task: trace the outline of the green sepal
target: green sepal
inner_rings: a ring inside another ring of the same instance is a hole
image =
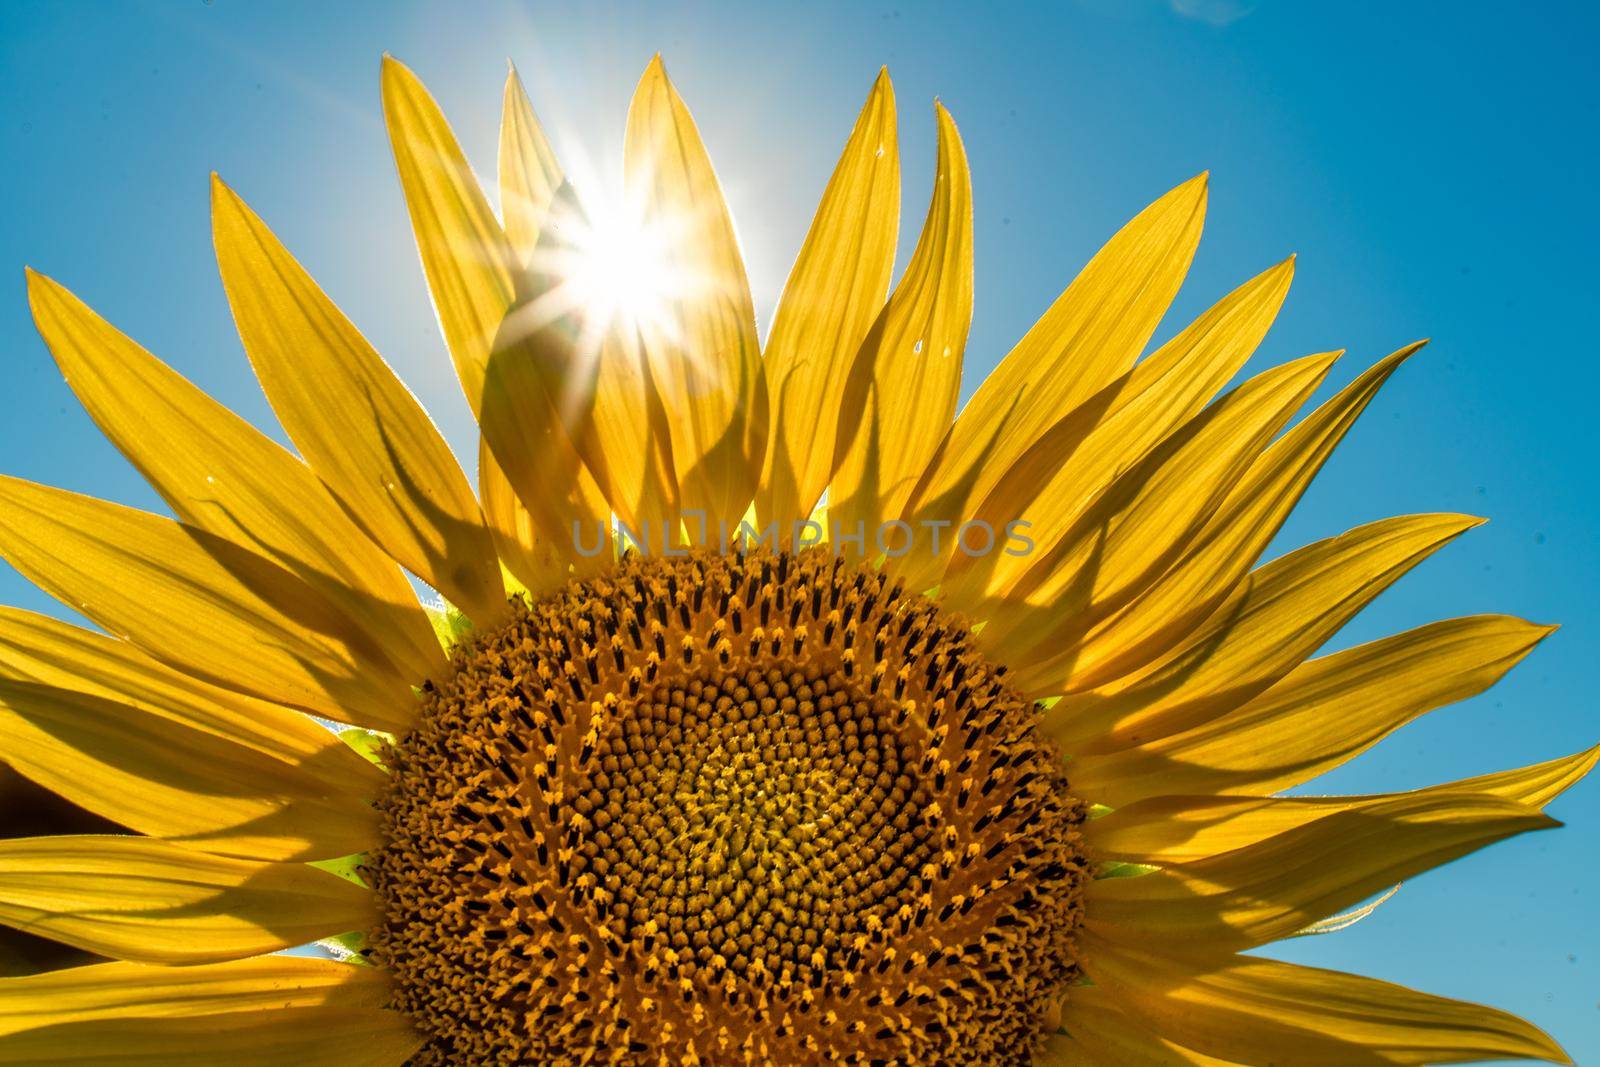
[[[340,740],[362,757],[380,768],[388,770],[382,760],[384,753],[394,744],[395,738],[387,732],[352,726],[339,730],[337,734]]]
[[[359,869],[366,861],[367,855],[364,851],[333,859],[310,861],[309,865],[344,879],[364,888],[369,888],[360,875]]]
[[[365,954],[367,950],[367,934],[362,931],[353,931],[320,940],[315,943],[328,952],[341,962],[361,966],[374,966]]]
[[[1157,871],[1161,868],[1155,866],[1117,861],[1109,861],[1101,865],[1095,876],[1095,880],[1143,876]]]
[[[472,622],[457,608],[445,601],[441,601],[439,606],[424,605],[424,610],[442,647],[448,652],[474,629]]]

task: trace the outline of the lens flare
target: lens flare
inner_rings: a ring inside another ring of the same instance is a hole
[[[666,319],[668,306],[674,294],[674,279],[668,255],[668,247],[658,227],[651,227],[625,213],[607,213],[580,220],[571,228],[570,267],[567,285],[572,305],[588,318],[612,324],[638,327],[658,325]]]
[[[535,279],[540,321],[567,316],[577,318],[583,332],[595,337],[611,334],[640,334],[670,339],[676,334],[673,311],[675,303],[690,295],[689,272],[676,267],[672,258],[673,234],[667,221],[648,217],[630,198],[608,196],[602,183],[585,183],[581,197],[573,185],[562,186],[549,209],[538,246],[528,266]]]

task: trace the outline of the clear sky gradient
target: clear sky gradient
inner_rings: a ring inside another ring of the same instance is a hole
[[[1275,552],[1377,518],[1410,511],[1470,511],[1493,520],[1424,565],[1335,638],[1337,648],[1451,615],[1500,610],[1566,625],[1489,695],[1427,717],[1333,776],[1318,791],[1392,791],[1563,755],[1600,741],[1594,679],[1600,661],[1593,338],[1596,131],[1595,15],[1583,4],[1251,4],[1235,0],[1092,0],[1038,5],[804,4],[262,4],[223,0],[107,4],[10,1],[0,6],[0,262],[10,282],[0,294],[0,470],[158,510],[159,502],[82,413],[30,325],[21,267],[46,271],[221,400],[281,437],[240,350],[216,275],[209,237],[207,175],[215,168],[261,213],[425,401],[462,455],[472,453],[469,417],[435,329],[380,117],[377,62],[385,50],[410,63],[438,96],[481,174],[491,173],[505,61],[515,60],[561,154],[616,172],[627,100],[646,61],[658,49],[696,116],[733,204],[764,324],[857,109],[882,63],[897,85],[906,178],[904,260],[924,210],[933,167],[933,97],[952,109],[970,154],[977,201],[977,313],[965,362],[967,393],[1118,225],[1176,183],[1212,170],[1206,238],[1160,340],[1236,284],[1294,251],[1301,254],[1289,302],[1251,370],[1314,351],[1347,348],[1322,396],[1409,339],[1434,338],[1374,403],[1289,524]],[[1600,1062],[1600,924],[1595,923],[1600,782],[1585,782],[1551,807],[1568,827],[1515,840],[1416,880],[1354,930],[1274,948],[1285,958],[1350,969],[1514,1010],[1546,1026],[1580,1063]],[[0,565],[0,602],[57,612],[50,600]]]

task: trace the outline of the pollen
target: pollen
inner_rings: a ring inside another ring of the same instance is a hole
[[[534,603],[514,602],[511,621],[457,645],[450,675],[424,687],[420,724],[389,753],[390,783],[380,803],[386,834],[365,869],[381,907],[370,955],[393,973],[396,1002],[427,1038],[413,1064],[1025,1064],[1078,973],[1075,943],[1087,870],[1079,836],[1086,806],[1071,796],[1060,756],[1037,730],[1038,714],[973,647],[970,629],[928,600],[820,548],[790,553],[624,558],[607,576],[578,581]]]

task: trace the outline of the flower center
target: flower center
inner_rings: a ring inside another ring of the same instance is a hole
[[[1085,807],[1069,795],[1059,756],[1037,732],[1037,714],[973,648],[966,628],[883,578],[814,549],[800,554],[626,558],[606,577],[573,583],[457,647],[452,676],[425,687],[421,721],[391,756],[391,784],[380,802],[386,837],[366,868],[382,909],[372,955],[394,973],[397,1003],[429,1038],[414,1063],[1024,1063],[1076,970],[1074,944],[1086,871],[1078,835]]]

